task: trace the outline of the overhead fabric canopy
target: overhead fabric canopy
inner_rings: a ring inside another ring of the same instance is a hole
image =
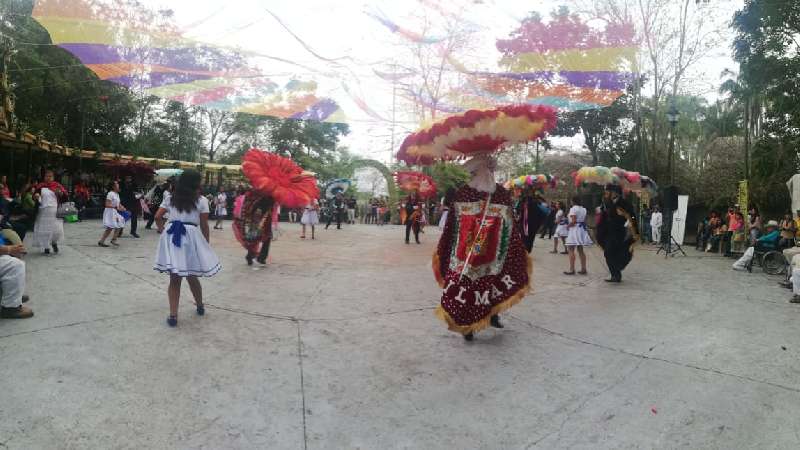
[[[35,0],[32,16],[49,32],[53,43],[71,53],[100,78],[145,94],[207,108],[287,118],[332,122],[413,123],[413,112],[424,108],[437,117],[511,104],[547,105],[565,111],[602,108],[614,102],[637,76],[636,56],[639,48],[632,25],[623,23],[588,24],[588,20],[561,8],[555,0],[539,2],[454,0],[446,3],[431,0],[343,2],[339,0],[306,0],[298,2],[242,0],[229,4],[183,0],[169,1],[169,9],[159,8],[156,0]],[[411,102],[402,109],[397,119],[396,101]],[[425,84],[438,77],[443,82],[434,89]]]

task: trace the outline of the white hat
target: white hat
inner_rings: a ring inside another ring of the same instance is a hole
[[[770,227],[770,226],[774,227],[778,227],[779,226],[778,222],[774,220],[771,220],[767,222],[766,227]]]

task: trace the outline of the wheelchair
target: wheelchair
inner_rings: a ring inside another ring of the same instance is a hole
[[[787,272],[789,264],[784,256],[781,248],[768,248],[757,244],[755,247],[753,256],[747,265],[747,271],[752,273],[753,264],[759,264],[762,268],[763,272],[769,275],[779,275]]]

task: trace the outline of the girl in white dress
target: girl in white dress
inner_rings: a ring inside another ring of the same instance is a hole
[[[114,246],[118,246],[117,239],[121,234],[125,225],[125,219],[118,213],[126,210],[121,204],[119,193],[119,183],[115,180],[111,185],[105,201],[105,207],[103,215],[103,225],[105,229],[98,244],[101,247],[109,247],[105,242],[109,235],[114,233],[110,242]]]
[[[584,251],[584,247],[593,245],[593,243],[589,235],[585,221],[586,221],[587,209],[580,205],[580,198],[576,195],[573,199],[573,205],[568,214],[568,234],[566,238],[566,244],[569,254],[570,270],[564,273],[567,275],[575,275],[575,270],[576,250],[580,258],[581,269],[578,273],[583,275],[587,275],[586,264],[586,256]]]
[[[301,218],[302,230],[301,239],[306,239],[306,226],[310,224],[311,230],[311,239],[315,239],[314,232],[315,234],[315,225],[319,223],[319,210],[320,208],[318,200],[314,199],[313,203],[309,204],[305,206],[303,214]]]
[[[560,239],[565,250],[561,254],[568,254],[567,249],[566,238],[568,235],[568,219],[564,211],[564,207],[562,203],[558,201],[557,206],[557,210],[554,221],[557,225],[555,232],[554,245],[554,249],[549,253],[558,254],[558,244]]]
[[[52,171],[47,171],[39,192],[35,194],[35,198],[40,203],[34,225],[34,245],[43,250],[45,254],[50,254],[50,248],[55,253],[59,253],[58,243],[64,239],[63,221],[57,217],[58,199],[56,192],[48,186],[61,186],[54,182],[54,175]]]
[[[195,301],[197,314],[202,316],[205,312],[202,296],[202,288],[198,277],[211,277],[221,270],[219,259],[210,247],[208,222],[209,210],[209,202],[200,192],[202,177],[196,170],[185,170],[179,177],[173,194],[165,197],[156,214],[156,221],[160,238],[154,266],[157,271],[170,274],[170,281],[168,291],[170,314],[167,319],[168,326],[177,326],[178,309],[182,279],[186,278]],[[164,217],[167,213],[170,217],[165,230]]]
[[[227,215],[227,196],[224,191],[220,191],[217,195],[214,200],[215,208],[215,215],[217,220],[214,229],[223,230],[222,224],[224,219]]]

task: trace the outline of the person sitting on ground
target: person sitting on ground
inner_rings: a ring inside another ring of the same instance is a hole
[[[794,246],[795,241],[794,240],[797,229],[794,221],[790,213],[786,213],[784,217],[780,224],[780,240],[779,244],[780,248],[788,248]]]
[[[25,289],[25,263],[20,258],[27,252],[23,244],[9,245],[1,235],[0,238],[0,318],[17,319],[21,319],[28,318],[33,316],[33,311],[29,308],[21,305],[28,301],[28,296],[23,294]]]

